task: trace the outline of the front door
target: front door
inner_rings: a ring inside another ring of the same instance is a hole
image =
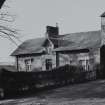
[[[51,70],[52,68],[52,59],[46,59],[46,70]]]

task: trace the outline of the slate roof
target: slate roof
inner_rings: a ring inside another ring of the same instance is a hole
[[[87,32],[83,32],[75,33],[67,34],[62,37],[63,40],[64,38],[65,43],[62,43],[62,39],[59,43],[59,47],[54,50],[55,51],[64,51],[71,50],[72,52],[72,50],[87,49],[94,48],[95,49],[100,47],[101,45],[101,31],[91,31]]]
[[[88,32],[84,32],[74,33],[62,35],[58,35],[60,36],[57,38],[52,38],[51,41],[54,42],[52,43],[56,45],[58,42],[58,46],[60,47],[54,49],[54,51],[72,50],[84,49],[93,48],[99,48],[101,45],[101,31],[90,31]],[[45,49],[43,45],[44,45],[46,38],[38,38],[34,39],[28,40],[21,44],[11,55],[14,56],[24,54],[42,53]]]
[[[31,39],[24,42],[11,54],[13,56],[25,54],[29,54],[38,53],[42,53],[44,50],[44,46],[43,45],[46,39],[44,38],[38,38],[34,39]]]

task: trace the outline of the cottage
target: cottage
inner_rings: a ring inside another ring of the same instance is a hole
[[[101,64],[102,71],[104,67],[105,68],[105,46],[105,14],[104,12],[101,16],[101,30],[95,31],[82,32],[76,33],[72,33],[63,35],[59,35],[59,29],[56,25],[56,27],[48,26],[46,27],[47,31],[46,32],[46,36],[42,38],[39,38],[28,40],[22,43],[11,55],[16,57],[16,61],[17,69],[20,71],[29,71],[50,70],[53,68],[61,66],[67,64],[72,65],[81,66],[85,69],[83,70],[93,70],[96,64]]]
[[[58,36],[58,27],[53,27],[47,26],[47,33],[45,37],[41,38],[39,38],[28,40],[21,44],[12,54],[12,56],[16,56],[16,61],[17,69],[20,71],[30,71],[49,70],[53,68],[54,67],[56,67],[56,61],[55,63],[56,57],[56,55],[54,51],[53,53],[53,49],[57,47],[57,40],[50,40],[50,38],[48,37],[53,36]]]

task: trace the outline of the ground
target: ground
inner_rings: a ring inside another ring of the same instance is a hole
[[[8,99],[2,100],[0,101],[0,105],[105,105],[105,80],[96,80],[98,81],[93,81],[86,83],[71,85],[55,89],[49,90],[39,93],[25,97]]]

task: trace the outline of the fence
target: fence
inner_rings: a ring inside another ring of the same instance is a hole
[[[94,70],[89,70],[87,71],[80,67],[70,66],[71,65],[67,65],[57,68],[55,68],[49,71],[30,72],[12,72],[2,69],[4,70],[0,70],[0,97],[1,95],[1,89],[2,91],[2,92],[6,94],[11,93],[9,94],[19,92],[21,93],[23,91],[32,90],[37,91],[38,89],[42,89],[42,90],[47,88],[47,89],[63,86],[65,85],[77,83],[84,82],[92,80],[94,80],[101,77],[100,73],[101,74],[102,74],[97,66]]]

